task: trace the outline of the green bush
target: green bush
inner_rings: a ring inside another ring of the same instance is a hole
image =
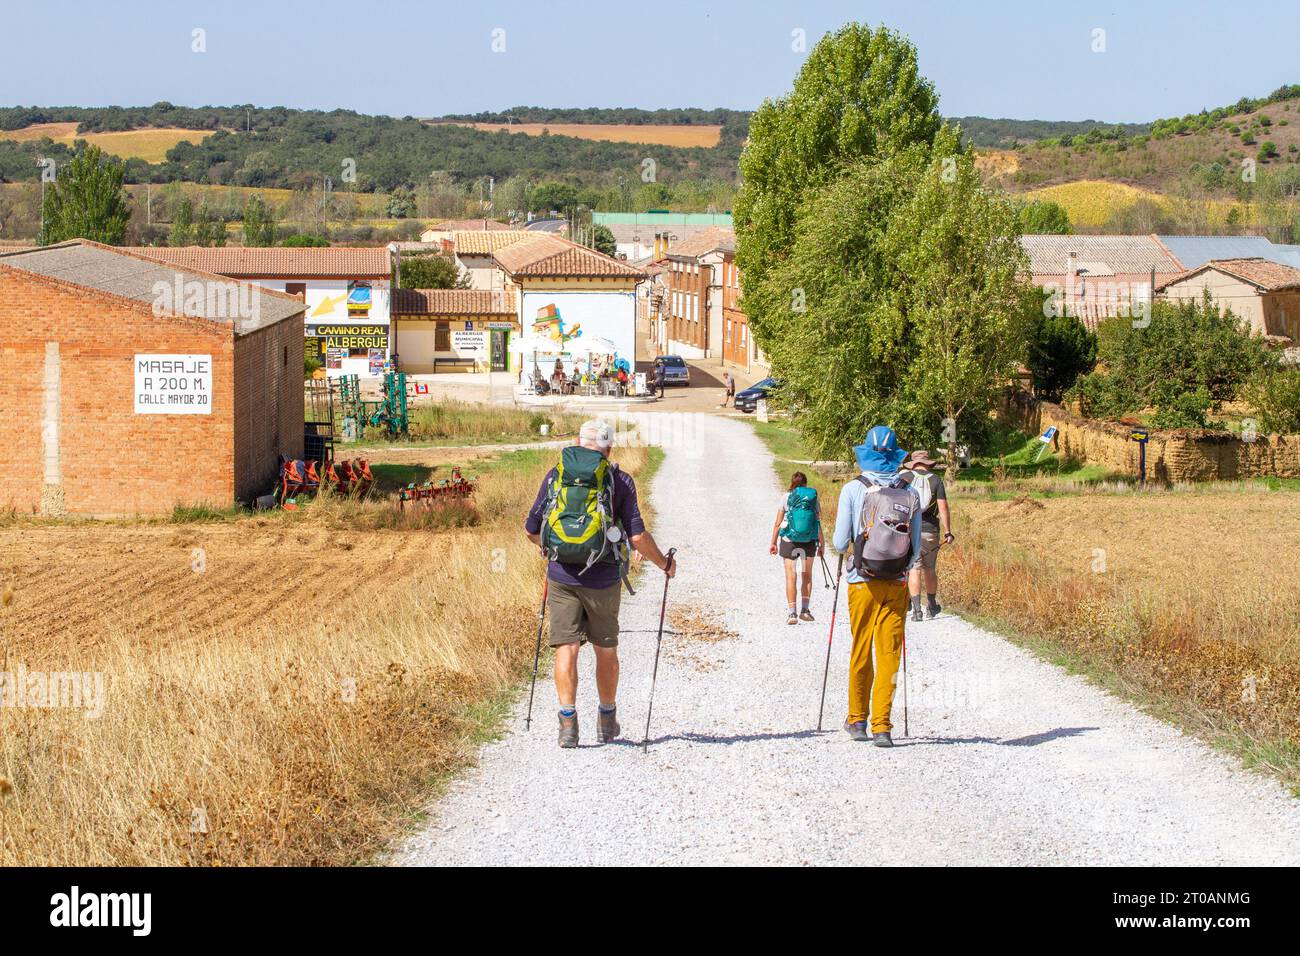
[[[1150,426],[1159,429],[1192,428],[1206,428],[1208,424],[1207,413],[1214,403],[1207,391],[1199,389],[1192,392],[1185,392],[1170,396],[1159,406],[1150,420]]]
[[[1091,372],[1096,364],[1097,337],[1073,316],[1051,316],[1041,315],[1030,330],[1026,362],[1033,377],[1033,384],[1036,395],[1049,401],[1058,402],[1079,376]]]
[[[1079,377],[1064,395],[1066,401],[1077,402],[1081,414],[1086,417],[1100,419],[1115,419],[1142,408],[1145,402],[1119,378],[1098,372],[1094,372]]]
[[[1259,420],[1258,430],[1263,433],[1300,434],[1300,368],[1290,366],[1269,368],[1258,373],[1250,380],[1242,391],[1242,397],[1252,408]]]

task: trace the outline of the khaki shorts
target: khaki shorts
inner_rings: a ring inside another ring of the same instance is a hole
[[[598,647],[614,647],[618,645],[621,584],[617,583],[602,589],[576,587],[550,580],[548,587],[547,607],[550,615],[550,632],[549,643],[551,647],[589,642]]]
[[[939,532],[923,528],[921,536],[921,558],[917,566],[917,570],[936,571],[937,556],[941,546],[941,537]]]

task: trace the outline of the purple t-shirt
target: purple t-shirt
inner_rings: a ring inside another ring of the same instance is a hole
[[[628,538],[644,533],[645,525],[639,510],[636,487],[632,477],[619,468],[613,471],[612,508],[615,520]],[[619,584],[619,569],[616,563],[600,562],[581,574],[582,565],[549,561],[548,576],[550,580],[572,586],[600,589]],[[525,522],[525,530],[530,534],[540,534],[550,481],[556,477],[557,469],[553,467],[543,480]]]

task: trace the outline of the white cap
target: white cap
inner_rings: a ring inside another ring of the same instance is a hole
[[[609,450],[613,443],[613,427],[607,422],[600,419],[592,419],[582,424],[579,434],[579,440],[581,444],[594,446],[603,450]]]

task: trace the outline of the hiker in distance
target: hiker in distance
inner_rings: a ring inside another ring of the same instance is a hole
[[[615,701],[619,676],[618,654],[620,589],[628,574],[629,545],[671,578],[676,574],[676,561],[663,555],[642,519],[634,480],[607,458],[614,438],[611,424],[592,419],[581,426],[577,443],[562,450],[560,463],[545,475],[525,522],[525,532],[548,560],[545,608],[551,615],[549,645],[555,649],[554,678],[559,704],[559,745],[564,749],[578,746],[579,725],[576,707],[579,650],[584,642],[592,644],[595,654],[598,697],[597,741],[608,742],[620,734]]]
[[[816,490],[809,486],[804,472],[794,472],[788,489],[778,507],[769,550],[769,554],[779,554],[784,563],[789,625],[795,625],[800,620],[811,622],[815,620],[810,611],[813,558],[824,553],[824,539],[821,522],[820,502]],[[801,609],[796,616],[797,573],[802,568]]]
[[[734,409],[734,404],[736,389],[736,384],[734,376],[728,371],[724,371],[723,376],[723,381],[724,393],[723,400],[719,407],[727,407],[729,400]]]
[[[942,607],[937,601],[938,580],[937,571],[937,558],[941,547],[955,541],[951,529],[951,516],[943,478],[933,471],[937,463],[926,450],[913,450],[903,464],[904,474],[913,490],[917,492],[921,509],[921,551],[918,565],[908,574],[912,621],[922,621],[921,595],[924,584],[927,601],[924,618],[928,620],[937,617]]]
[[[848,688],[848,713],[843,728],[855,741],[871,740],[876,746],[893,747],[891,709],[902,650],[908,599],[907,576],[921,558],[921,512],[919,496],[898,472],[906,452],[899,448],[894,430],[877,424],[854,450],[861,473],[841,490],[832,545],[837,552],[850,552],[846,573],[852,642]]]

